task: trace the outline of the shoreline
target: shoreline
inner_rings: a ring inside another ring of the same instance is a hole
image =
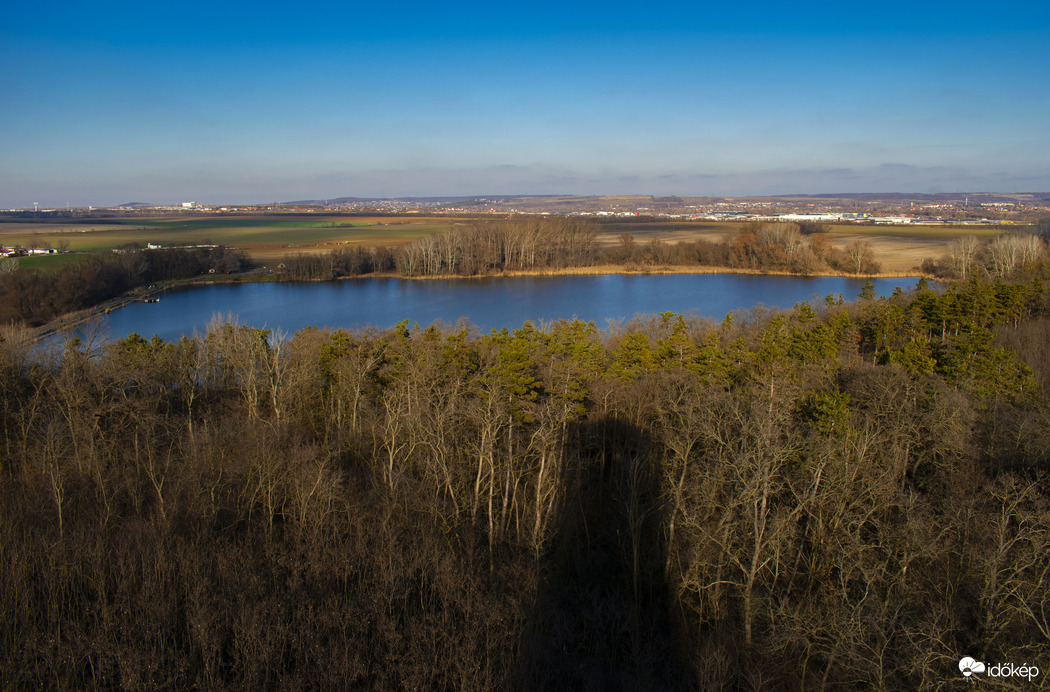
[[[811,273],[800,273],[783,270],[770,270],[709,266],[705,265],[663,265],[648,267],[627,267],[620,265],[593,265],[580,267],[552,268],[524,270],[503,270],[497,273],[477,275],[448,274],[444,275],[408,276],[397,273],[368,274],[357,277],[340,277],[344,278],[398,278],[410,280],[499,278],[525,276],[575,276],[598,275],[663,275],[686,274],[727,274],[812,277],[837,277],[862,279],[875,278],[898,278],[915,276],[935,279],[920,270],[881,272],[873,274],[854,274],[831,270],[820,271]]]
[[[932,280],[937,278],[917,268],[910,270],[886,271],[870,274],[855,274],[832,270],[826,270],[809,273],[800,273],[783,270],[769,270],[698,265],[666,265],[630,268],[619,265],[592,265],[579,267],[551,268],[520,270],[503,270],[492,273],[469,275],[461,274],[407,275],[396,272],[380,272],[335,278],[330,281],[372,278],[391,278],[422,281],[448,279],[462,280],[519,277],[536,277],[606,275],[664,275],[687,274],[733,274],[761,276],[830,277],[864,279],[923,277]],[[228,280],[202,281],[194,278],[181,281],[202,285],[212,283],[243,283],[235,277],[247,276],[251,274],[241,274]],[[307,279],[303,280],[285,280],[289,282],[324,282],[330,279]]]

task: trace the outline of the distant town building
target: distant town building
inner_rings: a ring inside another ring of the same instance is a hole
[[[842,219],[843,214],[833,213],[802,213],[800,214],[783,214],[779,215],[778,219],[789,221],[836,221]]]

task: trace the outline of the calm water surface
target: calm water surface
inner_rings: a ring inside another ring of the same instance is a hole
[[[520,327],[523,323],[578,318],[606,328],[608,322],[662,312],[691,313],[720,321],[728,312],[760,306],[788,308],[801,301],[819,302],[829,293],[849,301],[856,298],[866,280],[833,277],[761,276],[730,274],[700,274],[692,275],[620,275],[431,280],[357,279],[326,283],[264,283],[216,285],[171,291],[161,294],[159,304],[134,303],[105,317],[108,336],[119,339],[131,333],[172,339],[202,331],[215,315],[233,315],[240,323],[292,333],[308,326],[351,327],[387,327],[405,319],[423,326],[439,321],[454,323],[463,316],[482,329]],[[889,295],[895,287],[914,288],[917,278],[875,279],[879,295]]]

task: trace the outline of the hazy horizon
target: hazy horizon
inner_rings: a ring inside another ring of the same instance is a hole
[[[908,193],[1050,190],[1050,97],[1044,83],[1050,56],[1050,9],[1043,3],[1009,2],[994,7],[975,3],[883,3],[876,9],[820,2],[799,8],[753,2],[745,8],[587,3],[517,6],[404,4],[389,8],[340,4],[302,6],[188,3],[176,11],[120,1],[102,6],[63,2],[49,4],[46,16],[24,4],[0,8],[0,99],[0,208],[106,206],[129,202],[253,203],[323,198],[550,194],[736,196],[894,191]]]
[[[211,206],[217,205],[230,206],[260,206],[272,204],[289,205],[304,202],[333,202],[338,200],[391,201],[407,200],[452,201],[457,199],[516,198],[629,198],[644,199],[648,197],[678,197],[686,199],[703,197],[733,199],[778,199],[800,197],[819,199],[862,195],[877,200],[883,197],[890,198],[900,195],[921,197],[943,196],[951,198],[959,196],[972,196],[1049,195],[1050,191],[1034,190],[961,190],[957,192],[938,192],[889,190],[848,192],[836,191],[786,193],[773,195],[712,195],[627,193],[615,194],[578,194],[571,192],[543,193],[485,193],[381,196],[343,195],[326,197],[306,196],[295,199],[279,197],[271,200],[221,200],[208,202],[197,199],[130,199],[110,205],[84,205],[80,208],[91,206],[98,208],[113,207],[131,204],[166,205],[178,205],[191,202]],[[62,209],[66,207],[50,207],[54,209]],[[33,209],[32,205],[22,209]]]

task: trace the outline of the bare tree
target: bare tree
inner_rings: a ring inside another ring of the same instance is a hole
[[[1021,235],[1001,235],[992,241],[989,247],[990,271],[996,278],[1004,278],[1013,273],[1015,269],[1035,262],[1043,254],[1043,246],[1038,237],[1028,234]]]
[[[973,264],[976,260],[980,244],[975,236],[964,236],[949,243],[948,249],[945,259],[953,274],[963,280],[967,280]]]
[[[982,586],[980,594],[980,620],[982,641],[987,645],[1003,639],[1012,630],[1028,631],[1042,639],[1042,647],[1031,642],[1032,656],[1050,643],[1050,527],[1045,500],[1039,496],[1036,484],[1006,477],[992,489],[990,500],[995,504],[983,528],[980,550],[973,546]]]
[[[879,270],[875,262],[873,249],[870,243],[866,241],[856,240],[845,249],[851,273],[856,274],[874,273]]]

